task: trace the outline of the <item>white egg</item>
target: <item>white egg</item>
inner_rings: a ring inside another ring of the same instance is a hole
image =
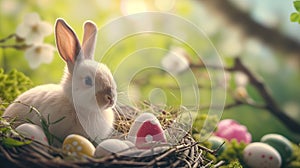
[[[136,146],[130,141],[126,140],[122,141],[130,147],[130,148],[134,148]]]
[[[103,141],[96,147],[96,150],[94,154],[94,157],[103,157],[112,153],[116,153],[125,151],[130,150],[134,147],[134,143],[133,145],[130,141],[125,141],[127,142],[117,139],[107,139]]]
[[[249,167],[254,168],[280,168],[282,161],[282,160],[279,153],[274,148],[267,144],[259,142],[255,142],[248,145],[246,147],[243,152],[243,157],[245,162]]]
[[[17,133],[18,132],[22,135],[28,138],[39,142],[45,145],[49,145],[47,138],[44,133],[41,127],[40,126],[29,123],[24,123],[16,128]]]
[[[84,155],[91,157],[94,155],[95,149],[94,145],[87,139],[84,137],[80,135],[74,134],[69,134],[65,139],[63,143],[63,150],[64,150],[71,153],[72,155],[77,156],[86,156]]]

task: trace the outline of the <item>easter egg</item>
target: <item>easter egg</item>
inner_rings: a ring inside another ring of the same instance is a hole
[[[130,147],[130,148],[134,148],[136,146],[130,141],[126,140],[122,141]]]
[[[223,145],[224,141],[225,140],[221,138],[216,136],[212,136],[208,139],[208,143],[209,141],[212,145],[212,150],[215,150],[219,148],[220,146],[220,148],[217,153],[219,155],[224,151],[226,147],[224,143]]]
[[[94,155],[96,157],[102,157],[108,155],[112,153],[116,153],[129,150],[134,147],[134,144],[129,141],[124,141],[117,139],[107,139],[103,141],[96,147],[96,149]]]
[[[128,134],[128,140],[132,142],[136,145],[137,148],[142,149],[149,149],[155,145],[159,143],[167,143],[166,138],[163,130],[158,120],[153,114],[149,113],[144,113],[137,117],[136,119],[132,125]]]
[[[32,140],[37,141],[45,145],[49,145],[48,142],[47,138],[44,133],[41,127],[40,126],[28,123],[24,123],[16,128],[16,131],[27,138],[31,139]]]
[[[95,147],[93,145],[89,140],[84,137],[80,135],[74,134],[69,134],[65,139],[63,143],[63,150],[64,150],[71,153],[72,155],[77,156],[87,156],[91,157],[93,156],[95,151]]]
[[[231,119],[225,119],[221,120],[218,124],[218,131],[222,132],[228,128],[229,127],[233,125],[238,125],[240,124],[236,121]]]
[[[231,139],[235,139],[239,142],[250,143],[252,139],[252,137],[250,133],[248,131],[246,126],[240,124],[236,121],[231,119],[224,119],[226,120],[221,120],[218,125],[217,130],[215,133],[215,135],[228,140],[229,141],[233,140]]]
[[[255,142],[248,145],[246,147],[243,152],[243,158],[245,162],[249,167],[254,168],[280,168],[282,161],[279,153],[271,146],[267,144],[259,142]]]
[[[136,139],[136,135],[138,131],[141,126],[146,120],[150,120],[150,121],[152,120],[154,122],[159,122],[158,120],[153,114],[149,113],[143,113],[137,117],[134,121],[128,133],[127,140],[131,141],[131,142],[135,143]]]
[[[277,134],[268,134],[266,135],[265,135],[261,138],[261,142],[265,143],[271,146],[277,150],[281,156],[284,163],[285,162],[292,156],[292,153],[293,151],[291,142],[286,138],[284,136]]]

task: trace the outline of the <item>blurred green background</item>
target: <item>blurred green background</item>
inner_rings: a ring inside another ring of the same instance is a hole
[[[125,15],[141,12],[153,11],[166,12],[177,15],[187,20],[200,29],[204,31],[222,57],[224,64],[230,66],[234,57],[239,55],[247,66],[262,78],[271,91],[275,99],[284,110],[300,123],[300,89],[299,60],[295,60],[286,53],[277,52],[260,41],[250,36],[243,36],[237,28],[229,24],[225,24],[221,17],[214,14],[215,12],[206,7],[201,1],[177,0],[115,0],[111,1],[103,0],[89,0],[85,1],[73,0],[0,0],[0,39],[5,37],[15,32],[17,27],[23,20],[24,16],[28,13],[35,12],[39,14],[42,20],[54,25],[56,18],[64,18],[73,28],[81,40],[82,34],[82,23],[87,20],[92,20],[101,28],[111,21]],[[175,105],[180,103],[176,96],[181,96],[180,90],[176,89],[176,80],[159,70],[147,70],[137,73],[130,82],[130,87],[126,86],[122,77],[137,65],[141,65],[149,55],[141,59],[127,60],[125,67],[116,79],[119,87],[129,89],[122,94],[129,92],[139,101],[147,100],[156,103],[166,103],[170,105]],[[289,16],[294,10],[292,0],[283,1],[259,0],[229,0],[238,8],[249,14],[254,21],[271,29],[276,29],[285,35],[300,42],[300,25],[290,22]],[[178,46],[184,48],[194,62],[199,61],[196,55],[188,45],[163,35],[149,33],[127,38],[116,44],[105,55],[102,59],[114,72],[126,57],[138,50],[152,47],[163,49],[153,53],[153,59],[160,60],[171,46]],[[279,133],[284,135],[295,142],[300,142],[300,129],[297,134],[290,131],[276,118],[267,111],[246,106],[241,106],[227,110],[223,114],[223,118],[232,118],[247,126],[252,135],[254,141],[258,141],[265,133]],[[35,85],[50,83],[59,83],[65,64],[55,51],[54,60],[49,64],[43,64],[36,69],[31,69],[24,56],[24,52],[8,48],[0,50],[0,66],[7,72],[16,69],[24,73],[32,79]],[[207,88],[211,86],[208,82],[209,78],[205,77],[205,70],[201,70],[197,82],[205,87],[200,88],[200,105],[209,105],[210,93]],[[186,36],[199,43],[202,50],[203,57],[211,55],[213,49],[206,39],[193,39],[193,34],[186,32]],[[105,37],[107,41],[120,31],[134,26],[134,24],[123,27],[116,27]],[[261,103],[261,99],[251,86],[247,87],[250,97]],[[55,45],[54,34],[46,37],[45,42]],[[141,20],[144,25],[148,20]],[[13,40],[7,44],[15,44]],[[120,102],[125,99],[120,96]],[[229,93],[228,103],[231,99]],[[184,28],[180,31],[185,32]],[[138,55],[143,53],[139,51]],[[180,75],[184,78],[184,74]],[[230,87],[234,87],[233,83]]]

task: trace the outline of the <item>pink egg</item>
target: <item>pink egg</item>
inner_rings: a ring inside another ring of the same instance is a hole
[[[221,120],[218,124],[218,128],[217,133],[221,132],[220,133],[227,129],[227,128],[235,125],[239,125],[240,124],[236,121],[231,119],[223,119],[225,120]]]
[[[137,148],[144,149],[148,149],[152,147],[150,146],[156,145],[154,144],[158,142],[160,143],[164,143],[166,142],[166,138],[162,129],[159,123],[153,123],[150,121],[145,121],[138,131],[137,135],[136,144]]]
[[[246,143],[250,143],[252,138],[251,134],[250,134],[245,126],[240,124],[236,121],[230,119],[226,119],[219,122],[217,130],[215,133],[215,135],[228,140],[236,139],[238,142],[242,142],[242,141]]]

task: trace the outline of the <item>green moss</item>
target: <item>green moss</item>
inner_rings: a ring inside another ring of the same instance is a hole
[[[31,141],[27,140],[12,128],[11,123],[10,123],[4,119],[5,118],[0,117],[0,145],[2,145],[8,147],[13,147],[25,145],[31,143]]]
[[[222,160],[223,161],[225,161],[225,164],[221,167],[224,168],[239,168],[246,167],[244,162],[243,161],[243,151],[246,146],[246,144],[244,143],[240,143],[235,140],[233,140],[229,142],[227,140],[225,144],[226,148],[219,156],[207,153],[207,158],[214,161],[216,163]],[[200,144],[202,145],[210,149],[211,149],[212,145],[211,142],[206,141]]]
[[[194,138],[198,141],[199,141],[201,137],[206,137],[208,133],[209,135],[213,129],[214,131],[216,127],[218,122],[219,121],[217,116],[213,115],[202,114],[198,114],[196,118],[194,123],[193,124],[193,132]],[[204,125],[205,124],[207,125]]]
[[[15,69],[9,72],[10,73],[5,73],[3,69],[1,67],[0,72],[0,104],[1,102],[0,109],[0,114],[1,116],[3,112],[5,107],[11,102],[19,95],[33,86],[33,82],[25,75],[23,73],[16,70]]]
[[[300,166],[300,144],[296,145],[298,144],[293,144],[293,154],[291,158],[291,160],[287,165],[288,168],[299,168]]]
[[[220,167],[225,168],[238,168],[247,167],[243,161],[243,151],[247,144],[243,143],[240,143],[235,140],[233,140],[229,142],[227,140],[226,144],[225,142],[226,148],[220,155],[221,156],[215,156],[211,154],[207,154],[207,156],[206,157],[210,159],[215,161],[215,163],[222,160],[225,161],[225,165]],[[291,168],[299,168],[300,166],[300,144],[293,144],[293,154],[289,162],[282,167]],[[213,147],[211,143],[207,141],[204,141],[206,142],[200,143],[205,147],[209,148]]]
[[[243,151],[246,146],[246,144],[242,142],[236,142],[238,141],[234,139],[229,142],[226,142],[226,150],[216,159],[220,160],[224,160],[227,164],[230,164],[238,161],[239,162],[243,165]]]
[[[235,140],[233,140],[229,142],[227,140],[225,144],[226,148],[219,156],[215,156],[211,154],[208,153],[206,157],[209,159],[214,160],[216,164],[217,162],[222,160],[225,161],[225,165],[221,167],[232,168],[242,168],[244,163],[243,163],[242,159],[243,155],[243,151],[246,146],[246,144],[244,143],[240,143]],[[196,119],[193,125],[193,136],[195,140],[200,141],[202,137],[207,135],[209,130],[213,130],[215,129],[218,122],[218,120],[217,116],[210,116],[206,114],[199,114],[201,115],[197,115]],[[207,141],[203,141],[205,142],[201,142],[202,145],[210,149],[212,148],[212,144]],[[206,121],[207,123],[206,127],[203,126]]]
[[[221,168],[243,168],[242,164],[237,160],[231,162],[227,165],[221,166]]]

